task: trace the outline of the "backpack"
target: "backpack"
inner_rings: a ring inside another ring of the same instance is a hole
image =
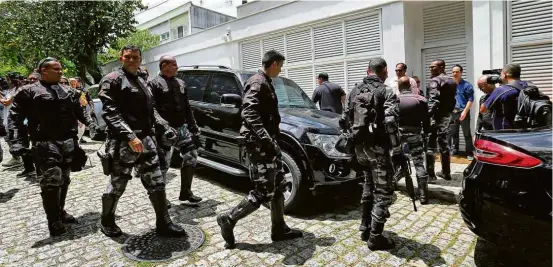
[[[376,109],[377,106],[375,96],[377,90],[385,85],[377,85],[375,89],[367,84],[363,83],[357,87],[357,93],[353,99],[351,106],[353,113],[352,133],[355,140],[363,140],[365,141],[371,137],[374,137],[373,133],[377,128],[377,119],[378,115]]]
[[[541,92],[538,87],[529,82],[527,87],[521,89],[517,88],[520,91],[517,99],[517,112],[514,119],[514,124],[516,128],[532,128],[546,126],[551,126],[552,120],[551,113],[552,115],[552,103],[549,97]],[[515,86],[509,85],[513,87]]]

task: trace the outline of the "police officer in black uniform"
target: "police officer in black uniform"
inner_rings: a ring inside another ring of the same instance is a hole
[[[431,128],[428,137],[426,158],[427,170],[429,177],[429,183],[435,183],[436,179],[436,175],[446,180],[451,180],[450,161],[450,150],[447,139],[449,133],[451,114],[455,106],[456,84],[454,80],[445,74],[445,61],[438,59],[431,63],[430,70],[431,78],[427,85],[427,93],[429,113],[431,118]],[[435,156],[439,145],[441,156],[442,171],[436,174],[434,170]]]
[[[279,127],[280,119],[278,108],[278,101],[275,89],[272,84],[272,78],[277,77],[285,60],[284,56],[273,49],[264,54],[262,62],[264,68],[248,79],[245,86],[242,107],[242,126],[239,133],[246,138],[246,147],[250,169],[250,178],[254,184],[254,188],[245,199],[229,212],[217,216],[217,221],[221,229],[221,233],[226,243],[225,247],[232,248],[235,244],[233,229],[237,221],[256,211],[263,202],[271,200],[271,240],[276,241],[298,238],[303,235],[301,231],[290,229],[284,221],[284,172],[282,162],[282,156],[278,142],[280,131]]]
[[[185,231],[181,227],[172,223],[165,203],[166,199],[165,182],[160,169],[157,146],[154,139],[154,128],[169,139],[176,138],[175,130],[170,127],[166,121],[161,118],[154,107],[153,95],[143,78],[139,76],[138,70],[141,59],[141,50],[135,46],[127,45],[121,49],[120,59],[124,66],[105,76],[100,83],[99,97],[103,104],[103,112],[102,116],[106,122],[108,135],[106,149],[106,153],[111,157],[110,172],[111,178],[106,191],[102,198],[101,231],[107,236],[113,237],[122,235],[122,231],[115,223],[115,212],[118,201],[125,190],[128,182],[132,178],[131,173],[133,167],[137,168],[140,174],[142,183],[146,189],[156,214],[156,230],[158,234],[165,236],[185,236]]]
[[[399,127],[403,144],[407,143],[416,171],[416,175],[419,192],[419,196],[421,204],[428,204],[428,177],[424,163],[424,151],[423,144],[424,140],[423,133],[428,134],[430,127],[430,119],[428,113],[428,105],[426,99],[418,94],[413,94],[410,89],[410,85],[409,78],[404,76],[398,79],[398,86],[400,93],[398,96],[399,102]]]
[[[150,80],[148,84],[152,90],[155,102],[155,106],[161,117],[165,119],[169,124],[173,128],[177,131],[177,140],[172,144],[165,144],[163,136],[158,135],[159,145],[162,151],[159,158],[163,158],[161,166],[161,170],[165,178],[168,169],[172,154],[172,147],[178,149],[183,159],[181,170],[181,187],[179,200],[194,203],[200,202],[203,199],[194,195],[191,190],[192,181],[198,155],[197,150],[200,146],[199,131],[194,118],[191,107],[188,100],[186,85],[183,81],[175,76],[178,69],[177,63],[175,58],[171,56],[161,56],[159,65],[161,73]]]
[[[50,235],[55,236],[63,234],[65,230],[63,223],[71,223],[76,222],[75,218],[63,210],[70,180],[71,165],[75,149],[78,145],[76,141],[77,131],[77,119],[92,129],[97,127],[79,103],[79,95],[68,87],[59,84],[62,73],[61,63],[56,58],[45,58],[39,64],[38,68],[41,74],[40,82],[26,85],[16,94],[13,105],[10,111],[10,122],[9,129],[13,144],[9,150],[18,156],[29,152],[24,144],[26,137],[24,119],[28,119],[28,125],[34,128],[32,139],[36,140],[36,152],[40,160],[38,164],[43,173],[42,177],[39,182],[43,204],[47,217]]]

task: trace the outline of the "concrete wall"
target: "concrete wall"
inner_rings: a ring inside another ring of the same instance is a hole
[[[148,29],[150,33],[158,35],[160,35],[167,32],[170,32],[170,25],[169,21],[166,21],[162,23]]]
[[[394,69],[395,64],[401,62],[405,62],[406,56],[404,21],[404,2],[397,2],[382,6],[382,41],[383,57],[386,61],[388,65],[388,79],[392,79],[396,77]]]
[[[251,15],[260,11],[263,11],[271,8],[276,7],[281,5],[296,0],[282,1],[264,1],[258,0],[256,1],[249,1],[248,3],[241,5],[237,7],[237,16],[238,18],[242,18]]]
[[[423,2],[405,1],[404,3],[404,30],[405,62],[408,68],[407,73],[408,76],[418,76],[421,81],[424,74],[424,70],[422,68],[422,56],[421,52],[423,45],[423,30],[422,7]]]

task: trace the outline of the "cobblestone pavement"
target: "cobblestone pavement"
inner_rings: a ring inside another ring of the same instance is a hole
[[[205,232],[206,241],[197,251],[170,262],[152,263],[139,263],[125,257],[121,250],[125,237],[112,239],[104,236],[98,229],[101,206],[101,196],[106,187],[107,177],[102,174],[100,164],[94,153],[101,143],[95,142],[82,145],[91,156],[93,166],[73,175],[65,208],[79,220],[79,224],[68,226],[68,233],[56,238],[49,238],[45,216],[35,178],[16,178],[15,174],[22,169],[1,169],[0,181],[0,266],[236,266],[276,266],[296,264],[310,266],[496,266],[500,253],[487,253],[483,256],[478,256],[477,243],[482,243],[465,227],[456,204],[434,201],[414,212],[408,198],[401,193],[396,193],[395,203],[390,207],[391,217],[386,225],[385,234],[392,237],[398,245],[394,250],[387,252],[371,252],[359,238],[358,226],[360,217],[359,191],[354,190],[339,198],[325,196],[309,213],[294,217],[286,216],[288,225],[304,230],[304,238],[282,242],[270,243],[270,211],[263,206],[255,214],[240,221],[236,227],[237,249],[226,251],[214,216],[236,205],[249,188],[247,180],[205,170],[200,170],[193,184],[193,191],[205,200],[197,206],[178,205],[177,200],[179,191],[178,170],[171,170],[167,196],[173,203],[170,213],[174,221],[198,226]],[[138,179],[132,179],[117,209],[117,222],[127,236],[140,233],[155,226],[155,215],[144,189]],[[9,153],[4,153],[4,161],[10,160]]]

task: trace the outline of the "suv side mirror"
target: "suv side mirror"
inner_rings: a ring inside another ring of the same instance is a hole
[[[220,99],[221,106],[222,105],[231,105],[238,108],[241,106],[242,102],[242,98],[240,95],[234,94],[223,94]]]

